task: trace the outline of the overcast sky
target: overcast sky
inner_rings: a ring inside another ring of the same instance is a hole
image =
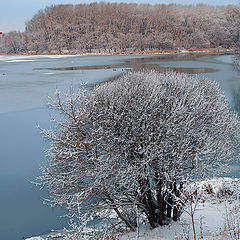
[[[38,12],[38,10],[44,9],[47,6],[55,5],[60,4],[76,4],[96,2],[102,2],[104,1],[84,0],[0,0],[0,8],[1,12],[0,15],[0,31],[5,32],[14,30],[19,31],[24,31],[25,26],[25,22],[31,19],[34,14]],[[202,3],[212,5],[230,5],[228,4],[237,5],[240,3],[240,0],[157,0],[110,0],[104,2],[116,2],[121,3],[119,2],[132,3],[141,3],[158,4],[163,3],[168,4],[172,3],[181,4],[195,4]]]

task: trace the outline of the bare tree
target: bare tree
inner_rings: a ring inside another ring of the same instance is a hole
[[[93,4],[66,5],[58,5],[48,7],[34,15],[31,20],[26,23],[27,45],[27,51],[46,52],[59,52],[66,51],[74,53],[80,52],[103,51],[123,51],[156,49],[189,48],[201,48],[218,47],[233,48],[239,42],[240,9],[238,6],[214,7],[203,5],[192,6],[170,5],[157,5],[153,6],[146,4],[140,4],[92,3]],[[9,43],[14,44],[19,40],[19,36],[15,34],[15,43],[12,39]],[[5,51],[10,52],[16,46],[12,45],[12,47],[7,46]],[[16,51],[22,51],[21,47],[13,50]]]
[[[69,95],[63,101],[58,91],[50,106],[59,111],[64,119],[56,124],[57,128],[42,131],[46,138],[52,142],[48,153],[49,164],[42,169],[43,174],[40,178],[41,183],[47,186],[52,198],[50,203],[54,205],[67,205],[69,212],[69,217],[77,223],[78,234],[83,234],[87,223],[92,220],[102,221],[104,227],[100,234],[108,233],[124,225],[133,231],[138,227],[137,219],[141,218],[148,222],[152,228],[168,223],[170,219],[177,220],[179,216],[178,200],[186,182],[193,181],[200,177],[215,175],[223,164],[239,157],[239,120],[236,115],[230,111],[226,100],[217,83],[205,78],[195,78],[189,75],[171,72],[163,74],[154,71],[128,72],[115,81],[97,86],[93,91]]]
[[[3,47],[2,47],[5,52],[11,53],[26,52],[27,48],[26,43],[27,45],[27,38],[26,34],[21,33],[19,32],[13,31],[6,34],[5,34],[2,40],[3,40]]]

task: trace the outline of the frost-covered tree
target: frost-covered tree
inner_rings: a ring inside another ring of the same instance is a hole
[[[153,71],[132,72],[123,75],[115,81],[99,85],[90,92],[81,92],[77,94],[69,94],[63,101],[58,91],[55,98],[51,99],[51,107],[60,111],[63,118],[53,130],[43,130],[44,136],[52,142],[48,153],[49,163],[42,169],[43,174],[40,178],[42,184],[48,187],[53,205],[67,205],[69,212],[69,217],[76,223],[77,233],[79,238],[88,222],[95,219],[92,223],[95,227],[96,220],[104,226],[100,232],[106,231],[111,232],[116,228],[125,225],[131,230],[135,230],[138,226],[140,219],[148,222],[152,228],[165,224],[172,218],[177,221],[179,213],[178,199],[183,191],[185,183],[200,177],[215,175],[224,164],[238,157],[239,137],[239,121],[237,115],[231,112],[226,100],[217,83],[205,78],[196,78],[189,75],[170,72],[163,74]]]
[[[27,47],[28,51],[47,52],[45,51],[56,52],[68,51],[72,53],[87,52],[130,51],[135,50],[191,48],[199,48],[220,47],[233,48],[239,40],[240,8],[237,6],[212,6],[200,4],[195,6],[188,5],[158,4],[153,6],[148,4],[140,4],[93,3],[89,4],[67,5],[56,5],[48,7],[34,15],[31,20],[26,23],[26,33],[28,37]]]
[[[12,53],[26,52],[27,48],[27,44],[28,38],[26,34],[14,31],[4,34],[2,41],[3,39],[3,44],[2,49],[5,51],[3,52]]]

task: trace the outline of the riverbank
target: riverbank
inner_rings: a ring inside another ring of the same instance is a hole
[[[239,226],[240,216],[240,178],[215,178],[207,180],[198,182],[198,183],[188,186],[192,191],[197,189],[199,199],[190,206],[185,206],[183,213],[180,218],[180,220],[176,222],[172,222],[168,225],[159,227],[152,230],[146,225],[141,226],[137,232],[130,232],[120,235],[115,239],[122,240],[144,240],[153,239],[172,240],[193,239],[193,234],[191,216],[189,213],[191,206],[195,208],[193,213],[195,224],[196,235],[201,239],[209,240],[214,239],[218,240],[237,239],[239,238],[229,238],[236,235],[240,237],[240,230]],[[64,239],[64,230],[60,231],[52,232],[46,235],[25,239],[28,240],[48,240],[55,239],[60,240]]]
[[[75,55],[79,56],[98,55],[105,56],[112,55],[144,55],[165,54],[176,54],[180,53],[189,54],[218,54],[229,53],[234,52],[234,49],[227,49],[220,47],[218,48],[202,48],[198,49],[198,48],[183,49],[169,50],[171,49],[161,50],[153,50],[133,51],[127,51],[107,52],[92,52],[76,53],[68,51],[64,51],[60,52],[59,51],[53,52],[43,52],[41,53],[33,51],[24,53],[0,53],[0,55],[27,55]]]

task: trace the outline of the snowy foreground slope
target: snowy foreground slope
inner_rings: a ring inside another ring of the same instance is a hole
[[[200,204],[195,214],[196,227],[198,239],[204,239],[208,240],[219,239],[233,239],[231,238],[222,238],[223,235],[225,235],[225,228],[227,225],[225,214],[226,209],[225,208],[225,202],[218,204],[210,203]],[[140,228],[139,234],[135,233],[130,233],[123,236],[118,239],[122,240],[133,239],[146,240],[155,239],[168,240],[193,239],[193,235],[192,231],[191,220],[189,216],[185,212],[181,218],[180,222],[174,222],[167,226],[160,227],[153,230],[149,231],[149,229]]]
[[[193,207],[196,207],[194,214],[195,227],[197,236],[197,239],[212,240],[235,240],[240,239],[240,179],[222,178],[215,178],[210,180],[202,181],[190,188],[198,188],[198,194],[201,200],[193,203]],[[120,235],[117,239],[122,240],[154,240],[152,239],[161,240],[180,240],[193,239],[193,234],[191,216],[186,212],[190,209],[186,208],[178,222],[172,222],[166,226],[162,226],[152,230],[149,230],[149,226],[141,226],[137,232],[131,232]],[[40,240],[63,239],[63,231],[56,231],[44,236],[28,238],[27,240]]]

